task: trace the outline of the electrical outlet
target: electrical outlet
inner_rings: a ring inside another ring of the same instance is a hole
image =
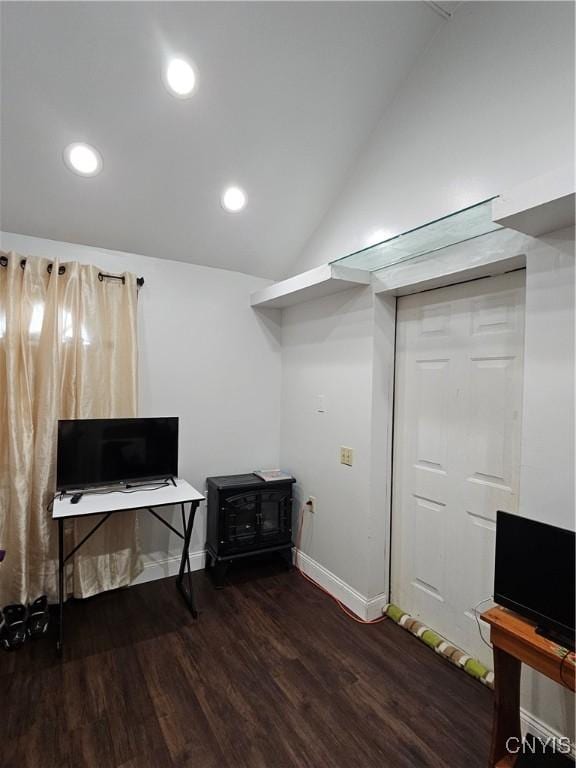
[[[340,446],[340,463],[348,466],[352,466],[353,462],[353,449],[345,446]]]
[[[313,513],[316,511],[316,497],[314,496],[309,496],[307,500],[306,505],[309,511]]]

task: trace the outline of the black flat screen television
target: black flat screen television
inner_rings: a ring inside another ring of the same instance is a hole
[[[541,633],[565,645],[574,646],[575,622],[575,585],[576,577],[575,554],[576,539],[574,531],[564,529],[504,512],[497,511],[494,601],[536,622]]]
[[[91,487],[161,479],[178,476],[178,417],[165,417],[161,418],[95,419],[59,420],[58,425],[57,470],[57,490],[79,490]]]

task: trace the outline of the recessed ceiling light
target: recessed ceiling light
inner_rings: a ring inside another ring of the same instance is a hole
[[[72,143],[64,150],[64,160],[69,169],[78,174],[84,176],[94,176],[100,172],[102,167],[102,158],[99,152],[93,147],[87,144],[81,143]]]
[[[176,97],[184,98],[190,95],[194,89],[196,81],[196,75],[191,65],[185,59],[179,58],[172,58],[168,64],[165,75],[167,87]]]
[[[246,196],[244,191],[240,187],[231,186],[224,191],[221,198],[221,202],[224,209],[230,212],[238,212],[244,208],[246,204]]]

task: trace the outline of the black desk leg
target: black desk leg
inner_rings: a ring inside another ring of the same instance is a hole
[[[190,508],[187,525],[185,519],[184,504],[182,504],[182,515],[184,527],[184,540],[179,572],[176,581],[176,585],[188,606],[193,617],[197,618],[197,611],[195,605],[192,584],[191,569],[189,555],[189,548],[193,527],[196,510],[199,504],[198,500],[190,503]],[[187,571],[187,579],[188,589],[186,590],[183,583],[185,568]]]
[[[58,632],[57,649],[58,655],[62,655],[63,643],[63,612],[64,590],[64,523],[63,519],[58,519],[58,547],[59,551],[58,580],[59,612],[59,621]]]

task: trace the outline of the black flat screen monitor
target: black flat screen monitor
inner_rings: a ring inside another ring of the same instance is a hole
[[[178,417],[160,418],[94,419],[59,420],[58,427],[57,468],[57,490],[78,489],[172,477],[178,477]]]
[[[573,646],[575,629],[575,582],[576,578],[575,555],[575,532],[504,512],[497,511],[494,601],[536,622],[542,633],[559,640],[563,639]]]

